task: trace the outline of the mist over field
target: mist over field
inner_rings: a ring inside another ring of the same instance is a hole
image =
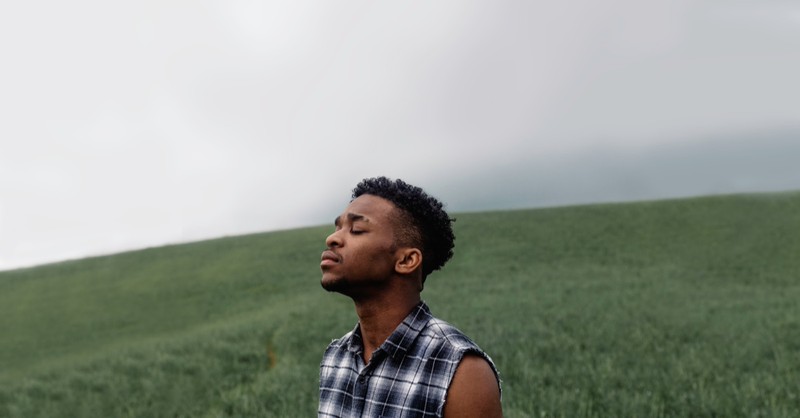
[[[437,177],[428,180],[437,187],[450,208],[461,211],[540,207],[601,202],[616,202],[750,192],[754,190],[771,191],[800,190],[800,166],[797,162],[800,155],[800,129],[777,129],[766,131],[712,135],[693,141],[671,143],[642,147],[607,147],[589,146],[580,151],[554,156],[537,154],[535,150],[501,162],[490,161],[470,166],[460,178]]]

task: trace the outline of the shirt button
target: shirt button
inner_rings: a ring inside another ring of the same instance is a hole
[[[360,376],[358,380],[358,383],[363,384],[366,382],[366,377],[364,376]]]

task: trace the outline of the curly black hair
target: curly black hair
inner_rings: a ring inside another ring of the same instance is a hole
[[[401,212],[400,227],[398,238],[402,245],[413,245],[420,249],[423,255],[422,272],[423,283],[430,273],[441,268],[452,257],[455,237],[452,230],[452,223],[456,220],[449,217],[440,201],[429,195],[420,188],[409,184],[399,179],[393,180],[382,176],[363,180],[353,189],[352,200],[364,194],[377,196],[392,202]]]

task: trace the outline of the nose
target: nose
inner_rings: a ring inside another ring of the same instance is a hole
[[[329,248],[340,247],[342,244],[340,234],[339,235],[340,229],[339,231],[335,231],[329,235],[326,239],[326,246]]]

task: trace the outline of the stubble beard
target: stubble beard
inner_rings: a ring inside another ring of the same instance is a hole
[[[323,274],[321,281],[321,287],[325,290],[332,293],[338,293],[351,298],[356,299],[362,298],[366,295],[372,294],[379,289],[385,287],[386,283],[385,281],[379,281],[351,282],[347,277],[334,277],[326,280]]]
[[[347,277],[330,273],[331,277],[326,277],[326,272],[323,272],[320,284],[323,289],[329,292],[333,292],[342,294],[346,296],[351,296],[356,285],[350,281]]]
[[[326,280],[323,274],[323,277],[320,283],[322,288],[329,292],[343,293],[344,290],[348,288],[348,286],[345,279],[341,278],[337,278]]]

